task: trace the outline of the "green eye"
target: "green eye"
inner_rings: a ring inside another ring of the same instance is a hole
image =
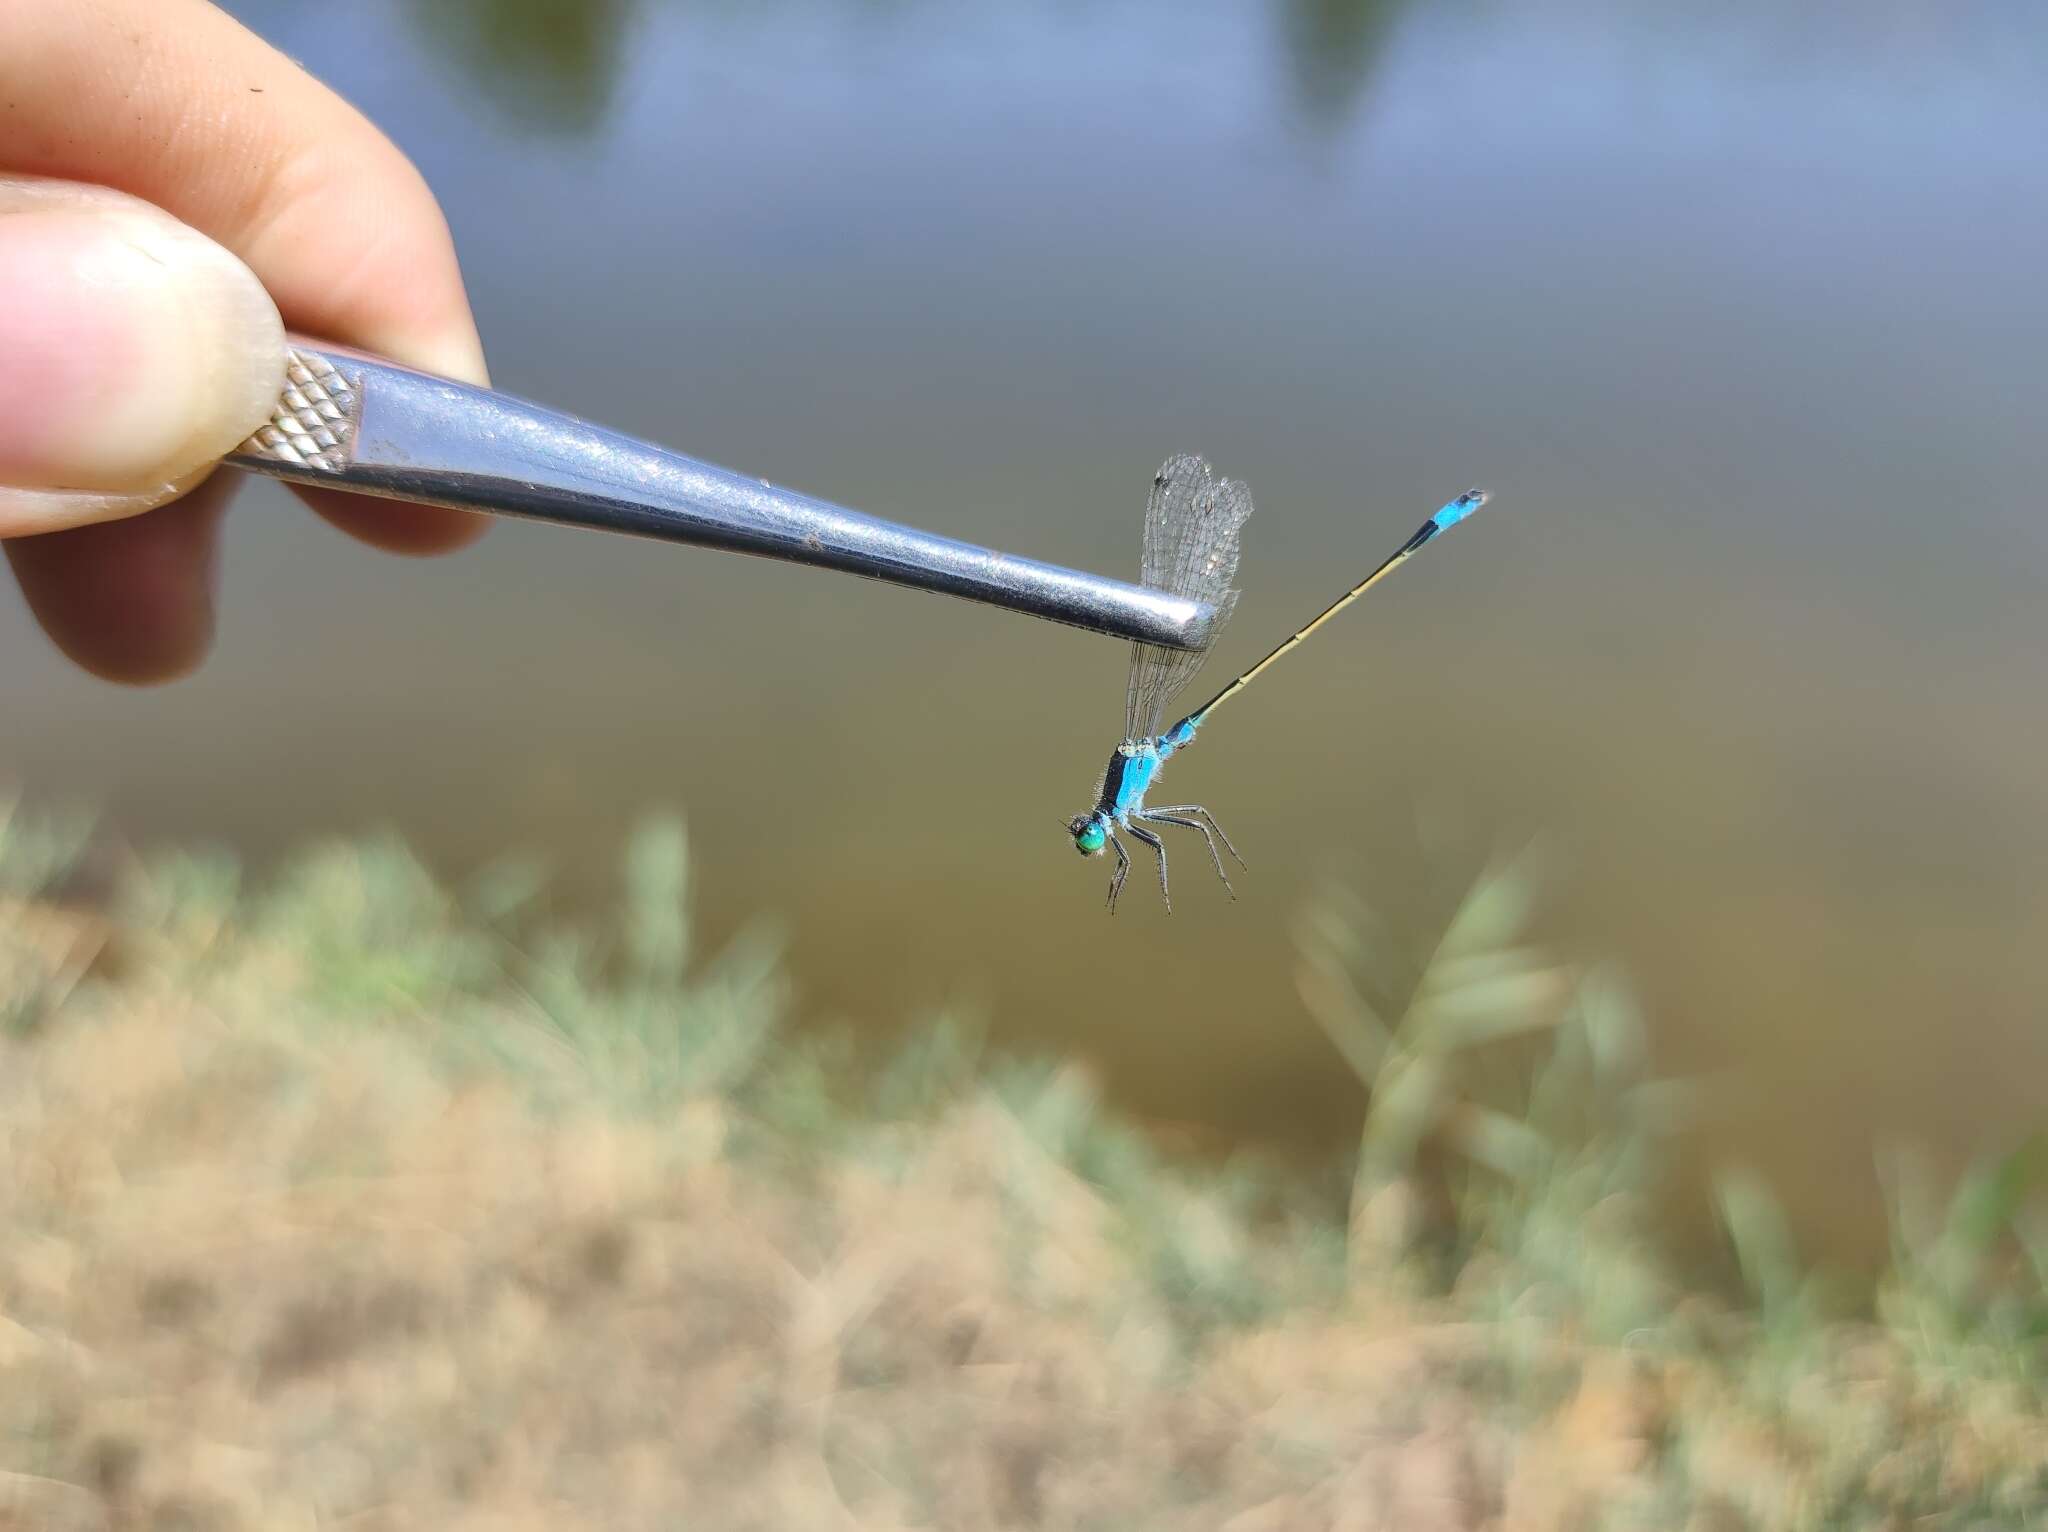
[[[1101,851],[1105,843],[1105,831],[1099,823],[1092,821],[1075,833],[1075,842],[1080,854],[1091,855]]]

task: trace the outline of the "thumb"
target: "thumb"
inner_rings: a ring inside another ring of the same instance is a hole
[[[285,369],[284,329],[264,286],[236,256],[148,203],[101,187],[0,175],[0,538],[16,537],[129,516],[182,494],[267,417],[278,397]]]

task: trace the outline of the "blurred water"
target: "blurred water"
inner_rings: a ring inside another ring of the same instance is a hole
[[[449,209],[500,384],[722,462],[916,524],[1067,563],[1130,572],[1148,475],[1169,451],[1198,449],[1255,488],[1241,611],[1217,669],[1251,657],[1468,483],[1494,487],[1499,506],[1263,682],[1171,770],[1174,793],[1211,804],[1253,865],[1231,907],[1186,850],[1170,921],[1138,885],[1114,921],[1062,833],[1120,727],[1124,656],[1113,644],[963,605],[745,560],[508,524],[460,560],[407,565],[347,545],[267,486],[243,496],[227,561],[222,651],[200,679],[156,695],[118,693],[73,676],[0,605],[0,776],[86,797],[144,835],[223,838],[261,855],[320,830],[392,822],[452,869],[527,843],[589,880],[645,806],[677,802],[692,814],[714,929],[764,907],[787,916],[810,1005],[879,1026],[945,1000],[986,1006],[1003,1036],[1089,1052],[1141,1108],[1247,1131],[1328,1138],[1354,1119],[1358,1094],[1292,996],[1288,924],[1325,871],[1398,905],[1442,870],[1426,827],[1449,811],[1478,843],[1549,828],[1570,851],[1558,936],[1626,959],[1644,983],[1666,1064],[1729,1082],[1705,1148],[1759,1159],[1823,1238],[1868,1227],[1873,1141],[1912,1135],[1964,1152],[2041,1120],[2048,717],[2034,663],[2048,642],[2041,436],[2048,29],[2035,6],[1242,3],[701,5],[363,0],[340,27],[326,8],[248,0],[231,8],[361,104],[421,163]]]

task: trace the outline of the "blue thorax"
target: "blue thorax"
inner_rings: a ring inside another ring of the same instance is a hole
[[[1144,798],[1167,759],[1193,739],[1201,721],[1199,714],[1182,720],[1158,737],[1121,743],[1108,761],[1096,810],[1097,817],[1121,822],[1130,814],[1143,808]]]

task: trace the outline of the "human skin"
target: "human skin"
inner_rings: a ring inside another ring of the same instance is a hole
[[[92,674],[132,684],[166,680],[193,669],[211,645],[216,544],[234,474],[211,475],[215,462],[264,419],[277,394],[286,328],[378,352],[427,370],[483,384],[486,368],[444,216],[416,169],[372,124],[311,76],[206,0],[0,0],[0,540],[28,605],[57,647]],[[409,554],[442,553],[475,538],[481,517],[308,489],[302,498],[340,530],[382,549]]]

